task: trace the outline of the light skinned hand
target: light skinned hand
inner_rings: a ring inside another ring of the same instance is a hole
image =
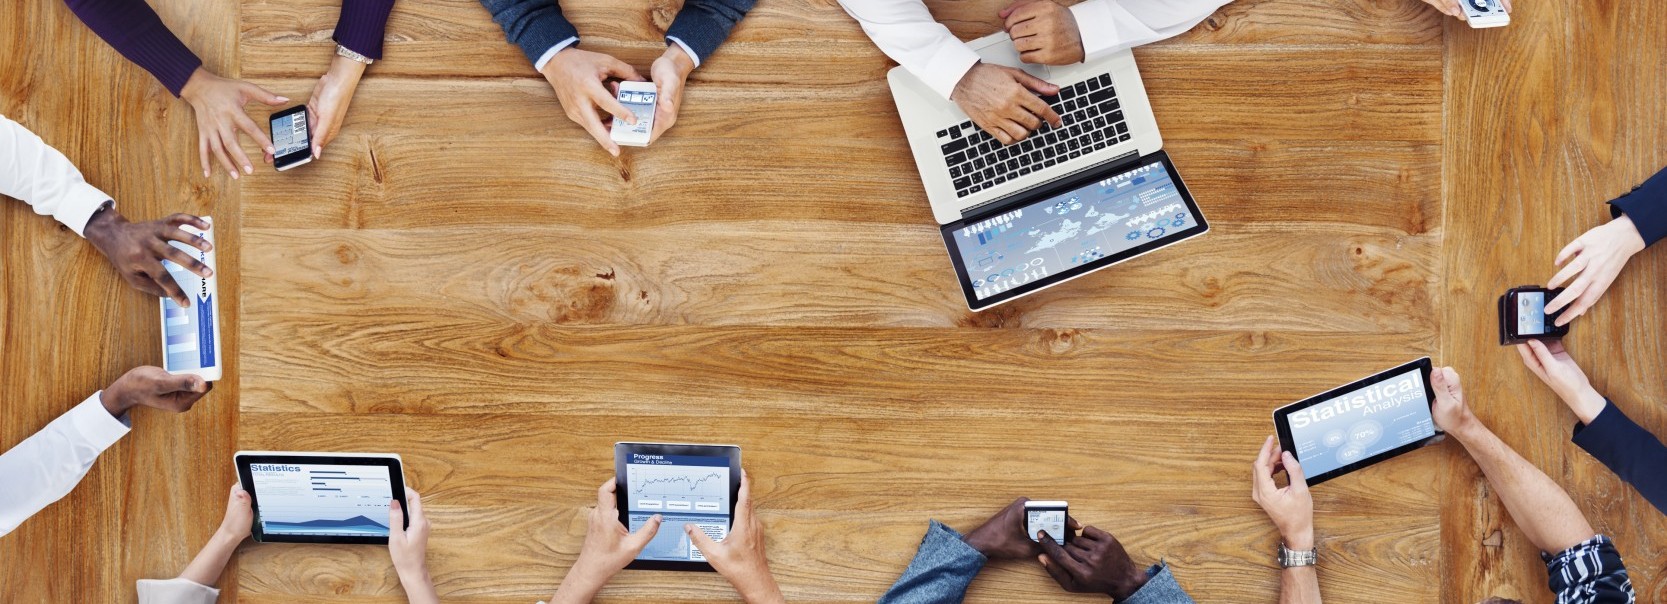
[[[426,552],[431,526],[424,512],[420,493],[407,486],[404,491],[410,518],[397,499],[390,499],[389,512],[389,527],[390,531],[388,547],[391,559],[409,600],[413,604],[438,604],[439,600],[426,565]]]
[[[586,538],[573,570],[585,569],[589,576],[599,578],[604,582],[629,564],[656,535],[663,518],[657,513],[635,533],[631,533],[620,521],[616,493],[616,480],[610,479],[597,490],[597,504],[590,512]]]
[[[731,529],[722,541],[716,541],[693,524],[684,524],[685,531],[691,541],[719,574],[728,579],[747,604],[770,604],[786,602],[769,569],[763,527],[755,515],[750,494],[750,477],[743,471]]]
[[[1423,0],[1425,3],[1430,5],[1446,15],[1458,18],[1462,21],[1467,20],[1467,16],[1463,8],[1460,3],[1471,0]],[[1508,14],[1513,10],[1511,0],[1502,0],[1501,5]]]
[[[629,124],[636,124],[635,118],[617,99],[606,84],[611,79],[638,81],[645,80],[631,66],[611,56],[570,46],[558,52],[545,66],[542,73],[553,89],[568,118],[582,127],[611,155],[618,156],[619,148],[612,140],[603,116],[610,115],[616,119],[623,119]]]
[[[1568,307],[1555,321],[1555,325],[1562,326],[1583,315],[1601,298],[1631,257],[1644,249],[1646,244],[1632,220],[1624,215],[1604,225],[1589,230],[1562,249],[1555,260],[1555,264],[1564,267],[1546,284],[1550,289],[1564,288],[1563,292],[1545,305],[1545,313],[1551,314]]]
[[[1079,28],[1071,10],[1051,0],[1015,0],[999,12],[998,16],[1004,20],[1003,27],[1013,41],[1022,61],[1033,64],[1065,65],[1083,62],[1085,55]]]
[[[252,531],[253,516],[251,498],[237,483],[233,483],[230,490],[225,514],[222,523],[217,532],[222,537],[232,542],[238,542],[250,536]]]
[[[1264,442],[1253,465],[1252,498],[1272,520],[1287,548],[1294,550],[1313,549],[1313,503],[1301,465],[1292,453],[1279,450],[1277,440],[1271,434]],[[1279,488],[1273,476],[1282,470],[1287,474],[1287,485]]]
[[[1531,340],[1527,343],[1515,345],[1527,367],[1559,396],[1584,424],[1593,421],[1607,404],[1607,400],[1592,387],[1585,373],[1572,358],[1560,341]]]
[[[1436,400],[1432,407],[1432,416],[1437,427],[1446,432],[1455,434],[1477,420],[1465,403],[1459,375],[1452,367],[1438,367],[1432,371],[1431,386],[1436,395]]]
[[[197,375],[186,374],[174,375],[158,367],[150,366],[140,366],[129,371],[99,393],[101,403],[113,417],[121,417],[135,406],[144,406],[179,413],[188,411],[212,389],[212,383]]]
[[[1061,546],[1053,536],[1041,531],[1042,539],[1040,546],[1045,552],[1037,557],[1045,570],[1066,591],[1074,593],[1100,593],[1109,595],[1114,602],[1126,600],[1142,588],[1149,578],[1142,567],[1134,563],[1120,542],[1111,534],[1089,525],[1067,545]]]
[[[321,157],[323,148],[331,143],[338,135],[357,87],[367,66],[363,63],[345,57],[335,56],[327,72],[321,76],[313,88],[306,106],[310,118],[312,153],[315,159]],[[269,154],[267,161],[272,159]]]
[[[247,115],[244,108],[248,103],[257,102],[276,107],[288,102],[288,98],[276,95],[256,85],[244,81],[220,77],[200,67],[191,75],[179,96],[192,106],[198,127],[200,160],[205,178],[211,175],[210,158],[216,158],[234,179],[239,178],[239,166],[245,174],[253,173],[253,167],[240,146],[239,131],[247,135],[269,156],[274,152],[273,145],[267,134]]]
[[[1037,95],[1053,95],[1059,92],[1058,87],[1017,69],[980,62],[974,65],[957,84],[952,99],[980,128],[1005,145],[1022,140],[1045,121],[1057,127],[1062,124],[1062,118]]]
[[[132,224],[113,207],[95,213],[83,229],[84,235],[107,259],[129,285],[142,292],[159,297],[168,297],[183,307],[189,307],[192,301],[164,266],[163,261],[168,260],[201,277],[209,278],[214,272],[191,254],[170,245],[170,241],[177,241],[205,252],[211,251],[214,247],[202,236],[187,232],[180,227],[187,224],[205,231],[210,227],[208,220],[188,214],[179,213],[160,220]]]
[[[670,44],[664,54],[653,62],[650,69],[652,80],[656,86],[656,106],[653,126],[650,139],[651,144],[676,123],[680,107],[681,98],[687,79],[695,67],[694,61],[678,44]]]

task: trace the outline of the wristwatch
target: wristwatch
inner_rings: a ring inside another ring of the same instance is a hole
[[[338,44],[336,55],[343,57],[348,58],[354,61],[369,65],[373,64],[375,60],[367,57],[344,46]]]
[[[1309,566],[1313,566],[1317,564],[1317,549],[1301,550],[1300,551],[1287,549],[1282,542],[1279,547],[1277,559],[1282,568],[1287,568]]]

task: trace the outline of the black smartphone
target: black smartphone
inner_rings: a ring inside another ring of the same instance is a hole
[[[1066,501],[1026,501],[1025,506],[1025,532],[1032,541],[1040,542],[1040,534],[1043,530],[1058,543],[1062,545],[1070,543],[1072,538],[1071,531],[1068,527],[1068,505]]]
[[[274,152],[274,165],[279,172],[308,163],[312,160],[310,133],[306,105],[299,105],[271,114],[269,123]]]
[[[1547,315],[1544,307],[1564,291],[1560,289],[1551,289],[1535,286],[1521,286],[1508,290],[1499,300],[1500,341],[1502,345],[1520,344],[1532,339],[1560,339],[1569,333],[1569,325],[1556,326],[1555,322],[1564,309]]]

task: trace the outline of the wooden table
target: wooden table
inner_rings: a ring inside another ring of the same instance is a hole
[[[1274,407],[1421,355],[1459,368],[1474,407],[1505,439],[1570,490],[1598,529],[1615,535],[1643,602],[1667,599],[1663,516],[1567,440],[1573,416],[1494,339],[1493,299],[1507,287],[1549,279],[1556,250],[1608,216],[1603,203],[1667,163],[1663,98],[1667,6],[1657,2],[1521,2],[1507,29],[1475,32],[1413,0],[1238,0],[1186,35],[1135,51],[1169,150],[1213,225],[1210,235],[980,314],[963,307],[882,77],[891,64],[832,0],[764,0],[692,79],[677,126],[657,145],[612,159],[564,117],[550,89],[474,0],[402,1],[389,22],[386,56],[363,81],[342,135],[319,161],[290,173],[200,177],[190,108],[105,46],[54,0],[0,6],[0,109],[62,150],[135,219],[184,210],[212,214],[220,226],[231,374],[187,416],[138,412],[133,433],[106,453],[78,490],[0,542],[0,589],[16,602],[131,601],[134,579],[175,575],[218,525],[237,448],[400,451],[435,525],[428,563],[447,601],[529,603],[552,593],[579,550],[593,489],[611,475],[611,443],[629,438],[742,444],[777,576],[793,602],[872,601],[901,572],[931,517],[967,530],[1017,495],[1071,500],[1075,516],[1115,533],[1141,562],[1165,559],[1199,602],[1273,602],[1275,530],[1249,497],[1249,467]],[[1315,488],[1324,593],[1330,602],[1474,602],[1490,594],[1546,602],[1544,568],[1460,448],[1448,443]],[[154,300],[127,289],[89,245],[18,203],[0,204],[2,447],[14,444],[131,366],[156,362]],[[301,101],[330,57],[336,0],[153,1],[207,66]],[[1638,257],[1569,341],[1597,385],[1644,425],[1666,434],[1662,293],[1667,255],[1656,249]],[[401,602],[397,579],[380,548],[245,544],[223,583],[228,602]],[[676,3],[565,1],[586,42],[646,70]],[[606,601],[725,601],[734,594],[718,576],[628,572],[605,591]],[[993,564],[972,587],[970,602],[1066,601],[1037,564]],[[994,31],[999,1],[933,1],[933,11],[964,39]]]

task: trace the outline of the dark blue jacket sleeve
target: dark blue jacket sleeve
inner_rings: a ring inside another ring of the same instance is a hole
[[[1639,231],[1647,245],[1651,245],[1667,236],[1667,167],[1653,176],[1630,192],[1610,201],[1612,216],[1618,217],[1624,214],[1631,219]]]
[[[1667,513],[1667,447],[1656,437],[1635,423],[1610,401],[1590,425],[1575,424],[1572,440],[1622,479],[1631,485],[1661,512]]]
[[[727,38],[733,28],[754,5],[755,0],[688,0],[666,32],[668,38],[675,37],[694,51],[698,62],[704,62]]]
[[[545,52],[561,42],[578,35],[576,28],[566,19],[556,0],[479,0],[492,13],[494,21],[504,30],[508,41],[519,46],[530,62],[536,63]]]

